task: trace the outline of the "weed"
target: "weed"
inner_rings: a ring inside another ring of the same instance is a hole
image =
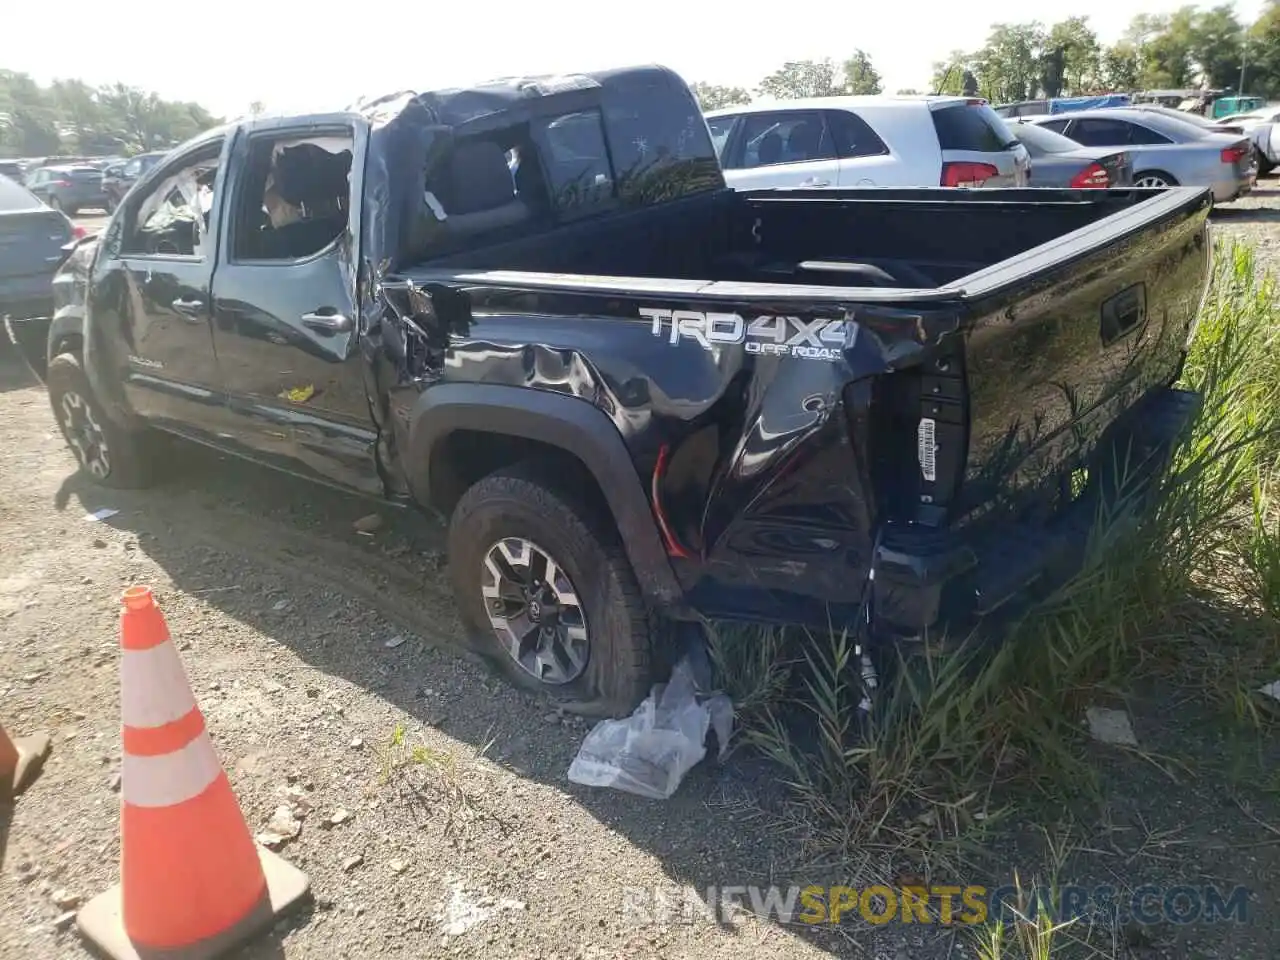
[[[398,723],[384,742],[372,747],[379,769],[379,786],[392,786],[413,812],[425,807],[427,813],[442,816],[444,833],[448,835],[457,825],[470,822],[482,815],[475,802],[478,793],[468,785],[469,764],[459,758],[456,751],[433,748],[424,742],[410,743],[403,725]],[[477,753],[475,759],[483,755],[489,744],[485,744]]]
[[[794,663],[787,656],[789,636],[787,630],[758,625],[706,623],[706,630],[713,667],[717,675],[718,685],[732,700],[738,727],[749,727],[783,698],[791,682]]]
[[[1078,721],[1085,701],[1130,690],[1135,678],[1159,673],[1189,695],[1219,700],[1241,718],[1261,723],[1255,691],[1265,675],[1280,672],[1280,499],[1274,471],[1280,446],[1280,300],[1273,281],[1258,276],[1250,249],[1230,244],[1217,249],[1213,280],[1183,373],[1183,385],[1202,393],[1203,409],[1148,503],[1137,504],[1124,480],[1144,465],[1123,464],[1106,514],[1099,516],[1080,571],[1014,628],[994,652],[972,637],[942,653],[926,644],[922,655],[898,663],[869,718],[862,712],[859,657],[852,636],[800,637],[805,654],[793,662],[777,661],[787,644],[780,631],[756,630],[749,641],[712,644],[722,675],[735,677],[746,739],[777,764],[797,803],[793,817],[806,819],[810,855],[843,858],[844,870],[874,871],[882,882],[902,859],[939,874],[957,875],[1003,813],[1027,802],[1026,788],[1051,799],[1093,785]],[[982,931],[980,956],[1037,960],[1058,954],[1056,944],[1083,942],[1078,930],[1051,921],[1044,910]]]

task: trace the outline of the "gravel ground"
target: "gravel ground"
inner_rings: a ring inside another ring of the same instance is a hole
[[[506,687],[453,649],[457,629],[444,578],[439,532],[423,521],[191,447],[166,483],[147,494],[101,491],[78,482],[40,390],[7,351],[0,358],[0,693],[2,722],[11,733],[51,731],[56,748],[44,775],[11,812],[0,807],[0,958],[84,957],[66,912],[118,879],[118,595],[129,583],[149,583],[157,593],[251,830],[260,834],[283,805],[301,827],[279,852],[310,875],[315,901],[237,954],[249,958],[440,956],[727,958],[837,956],[930,960],[974,955],[954,931],[907,928],[809,929],[743,916],[733,923],[658,926],[629,923],[622,910],[624,888],[840,881],[839,869],[816,872],[797,863],[800,835],[775,828],[779,788],[765,770],[745,759],[700,765],[672,801],[657,803],[568,784],[564,772],[588,727]],[[1120,881],[1245,883],[1254,889],[1254,921],[1230,930],[1196,927],[1150,930],[1151,956],[1243,958],[1280,956],[1274,905],[1280,895],[1276,789],[1258,787],[1247,810],[1235,800],[1255,785],[1211,725],[1156,698],[1132,702],[1140,736],[1200,775],[1166,776],[1144,760],[1099,753],[1108,809],[1087,811],[1098,849],[1073,866],[1075,876]],[[1219,230],[1252,239],[1266,263],[1280,273],[1280,180],[1271,179],[1251,198],[1218,211]],[[1044,837],[1028,825],[994,844],[996,883],[1043,868]],[[385,746],[397,724],[429,751],[430,763],[398,763]],[[1248,774],[1278,761],[1273,746],[1257,745]],[[372,536],[358,533],[354,522],[374,512],[384,519]],[[120,511],[105,522],[86,522],[85,515],[106,506]]]
[[[117,879],[119,742],[117,696],[118,594],[131,582],[152,584],[181,649],[196,695],[252,831],[263,831],[279,805],[290,805],[303,827],[279,852],[311,876],[316,904],[243,955],[296,957],[395,956],[734,956],[747,938],[759,956],[813,955],[823,950],[774,925],[751,923],[728,933],[713,925],[663,931],[628,926],[620,915],[624,886],[758,882],[787,849],[738,820],[758,794],[742,768],[707,766],[671,802],[658,804],[570,785],[564,774],[587,727],[513,691],[447,648],[456,630],[433,529],[390,513],[382,530],[365,537],[352,528],[372,505],[313,489],[268,472],[193,449],[175,478],[147,494],[100,491],[79,485],[43,398],[9,358],[0,375],[0,528],[6,560],[0,583],[0,703],[10,732],[52,731],[56,747],[47,771],[15,808],[0,883],[0,957],[82,956],[75,934],[58,930],[61,893],[88,898]],[[387,770],[386,742],[401,723],[411,744],[426,744],[438,763]],[[450,927],[488,905],[493,915],[467,932],[447,936]],[[84,515],[105,506],[121,511],[105,522],[87,522]]]
[[[1253,192],[1246,198],[1218,207],[1213,214],[1213,227],[1216,235],[1235,237],[1255,245],[1259,265],[1280,277],[1280,175],[1274,175],[1259,180]]]

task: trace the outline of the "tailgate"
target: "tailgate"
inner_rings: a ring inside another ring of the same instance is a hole
[[[1001,502],[1021,504],[1059,496],[1064,478],[1083,464],[1102,432],[1152,389],[1170,385],[1180,373],[1188,337],[1209,279],[1208,193],[1179,188],[1142,202],[1057,240],[958,281],[970,315],[964,345],[964,388],[957,392],[968,413],[967,457],[951,514],[956,521]]]

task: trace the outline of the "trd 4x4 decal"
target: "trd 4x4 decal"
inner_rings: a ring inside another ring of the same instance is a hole
[[[687,339],[695,341],[706,350],[723,345],[744,345],[746,353],[826,360],[840,360],[842,351],[853,347],[859,326],[852,320],[819,318],[810,320],[794,316],[763,315],[748,321],[737,313],[704,313],[699,311],[640,308],[638,313],[651,321],[653,336],[666,336],[673,346]]]

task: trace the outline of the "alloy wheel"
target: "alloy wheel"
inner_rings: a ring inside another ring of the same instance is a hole
[[[59,418],[68,441],[81,465],[92,475],[101,479],[106,477],[111,470],[110,451],[103,432],[86,400],[73,390],[62,394],[59,406]]]
[[[481,587],[487,615],[497,638],[513,661],[528,674],[544,684],[565,685],[581,676],[586,669],[589,651],[589,633],[584,611],[576,589],[565,570],[541,547],[523,538],[506,538],[494,544],[486,553],[482,562]]]

